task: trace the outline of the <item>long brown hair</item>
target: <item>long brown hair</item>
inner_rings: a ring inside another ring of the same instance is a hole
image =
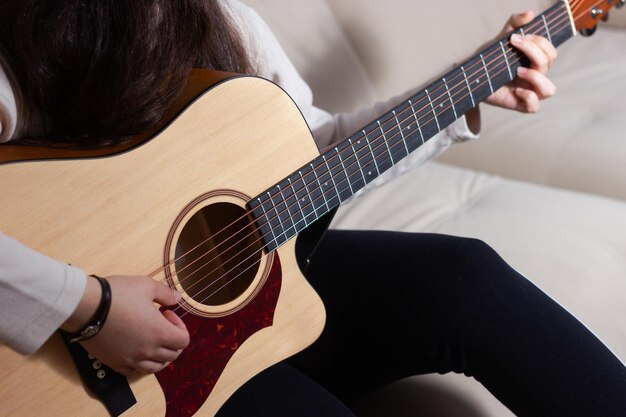
[[[250,74],[252,68],[239,35],[219,0],[4,0],[0,14],[0,46],[12,70],[21,96],[20,117],[24,127],[21,142],[80,148],[90,148],[120,143],[126,138],[147,129],[160,121],[172,100],[179,93],[190,70],[197,67]]]

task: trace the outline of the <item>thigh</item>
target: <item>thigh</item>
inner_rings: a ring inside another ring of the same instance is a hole
[[[463,371],[463,363],[453,363],[460,355],[442,353],[450,348],[449,340],[460,338],[464,330],[455,318],[458,312],[468,309],[458,303],[468,304],[464,294],[461,298],[460,281],[467,279],[464,272],[468,260],[472,261],[476,247],[484,244],[474,240],[442,235],[389,232],[329,231],[317,249],[305,274],[324,302],[327,312],[327,321],[323,334],[315,344],[289,361],[345,399],[351,399],[355,396],[393,381],[410,375],[434,372]],[[477,297],[467,294],[474,302]]]
[[[384,232],[330,231],[321,243],[305,275],[323,299],[327,310],[327,324],[321,337],[313,346],[291,359],[291,363],[346,401],[389,382],[415,374],[457,372],[473,376],[518,415],[619,415],[626,407],[626,368],[596,337],[570,314],[511,267],[487,245],[477,240],[439,235]]]
[[[238,390],[221,408],[216,417],[291,417],[295,416],[304,417],[356,417],[349,409],[328,391],[294,368],[284,363],[280,363],[266,370],[252,379]]]

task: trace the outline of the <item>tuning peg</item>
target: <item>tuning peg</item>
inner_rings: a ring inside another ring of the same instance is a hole
[[[617,8],[621,8],[625,6],[623,5],[626,5],[626,0],[617,0],[616,8],[617,6]]]
[[[597,26],[595,26],[589,29],[583,29],[580,31],[581,35],[585,36],[586,37],[592,36],[596,31],[597,30]]]
[[[604,10],[598,7],[594,7],[591,11],[591,16],[595,19],[599,19],[597,18],[602,17],[604,20],[604,17],[606,14]]]
[[[604,22],[607,22],[609,20],[610,12],[606,12],[602,18],[603,23]]]

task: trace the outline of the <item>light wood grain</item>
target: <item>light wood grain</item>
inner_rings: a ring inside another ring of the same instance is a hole
[[[222,83],[205,94],[161,134],[141,147],[123,155],[98,159],[9,164],[0,166],[0,195],[4,196],[0,210],[0,230],[44,254],[102,276],[116,274],[145,275],[162,265],[165,242],[173,222],[187,204],[208,191],[231,188],[253,197],[318,155],[308,127],[290,98],[270,82],[254,78],[239,78]],[[196,415],[212,416],[233,391],[257,372],[311,344],[321,332],[324,321],[324,306],[297,269],[293,241],[279,249],[283,270],[283,283],[273,327],[260,331],[243,344],[229,363],[209,399]],[[60,341],[54,336],[38,353],[30,357],[22,357],[6,348],[0,348],[0,414],[15,416],[107,416],[105,409],[86,394]],[[131,380],[131,387],[139,402],[123,416],[163,416],[165,408],[163,393],[152,375]]]

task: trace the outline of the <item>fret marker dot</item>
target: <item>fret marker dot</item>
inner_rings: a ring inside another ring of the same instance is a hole
[[[369,177],[372,173],[370,170],[368,173],[368,175]]]
[[[442,108],[443,108],[444,104],[442,102],[439,107]]]
[[[476,81],[476,83],[479,83],[480,82],[480,78],[479,77]]]

